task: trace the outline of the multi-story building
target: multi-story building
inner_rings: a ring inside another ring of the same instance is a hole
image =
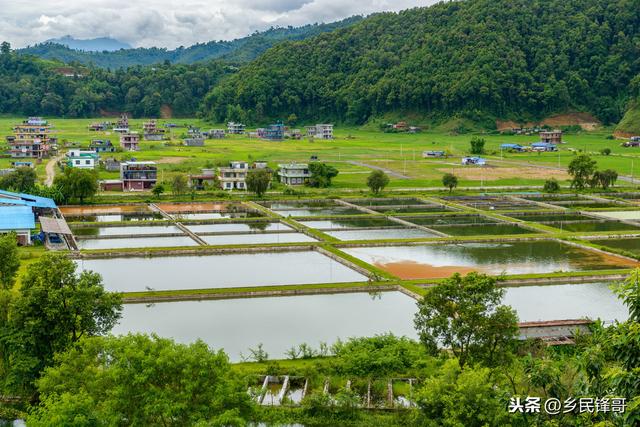
[[[219,178],[217,176],[214,169],[201,169],[201,174],[197,175],[190,175],[191,187],[197,190],[205,190],[205,189],[217,187],[216,185]]]
[[[224,139],[226,136],[224,129],[210,129],[207,134],[210,139]]]
[[[145,161],[147,162],[122,162],[120,165],[120,180],[123,182],[123,191],[140,191],[152,188],[157,183],[157,167],[155,162]]]
[[[285,128],[282,123],[276,123],[269,126],[268,128],[264,129],[264,133],[262,137],[267,140],[274,141],[279,141],[284,139]]]
[[[249,166],[247,162],[235,161],[231,161],[228,167],[223,167],[219,168],[218,177],[222,189],[227,190],[231,190],[235,189],[244,190],[246,189],[246,177],[249,170]]]
[[[12,158],[33,158],[40,159],[48,157],[51,151],[55,149],[56,139],[51,136],[51,126],[47,121],[37,117],[32,117],[20,124],[13,127],[14,135],[6,138],[9,148],[8,152]]]
[[[108,153],[115,152],[116,148],[113,145],[110,140],[91,140],[88,148],[96,153],[102,153],[106,152]]]
[[[125,133],[121,134],[120,139],[120,144],[124,151],[139,151],[139,147],[140,137],[137,132],[132,132],[130,133]]]
[[[183,145],[188,146],[197,147],[204,146],[205,139],[199,128],[189,128],[187,133],[187,137],[183,141]]]
[[[306,133],[308,137],[313,137],[315,138],[329,140],[334,138],[333,131],[334,124],[317,124],[314,126],[306,126]]]
[[[303,185],[308,182],[310,177],[310,173],[308,164],[302,163],[291,163],[289,164],[280,164],[278,174],[280,182],[286,185]]]
[[[246,126],[244,124],[240,123],[232,122],[228,122],[227,127],[227,133],[232,134],[244,134]]]
[[[540,138],[540,142],[555,144],[561,144],[562,142],[562,131],[560,130],[555,130],[551,131],[541,131],[539,134]]]
[[[122,114],[120,118],[117,122],[113,128],[113,131],[119,133],[128,133],[129,131],[129,125],[128,118],[127,114]]]
[[[156,141],[162,141],[164,138],[164,129],[158,129],[156,120],[150,120],[143,123],[143,135],[145,140]]]
[[[87,169],[94,169],[100,158],[98,154],[92,150],[72,149],[67,152],[66,157],[66,165],[69,167]]]

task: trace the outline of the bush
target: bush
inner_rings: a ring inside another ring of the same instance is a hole
[[[556,193],[560,191],[560,185],[556,179],[554,178],[550,178],[552,179],[547,180],[544,185],[544,191],[547,193]]]

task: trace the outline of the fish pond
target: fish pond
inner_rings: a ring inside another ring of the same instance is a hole
[[[271,252],[192,256],[136,257],[77,260],[81,269],[95,271],[103,276],[106,290],[112,291],[178,290],[212,288],[301,284],[351,282],[360,282],[368,280],[365,276],[315,251],[292,251],[288,252]]]
[[[595,270],[637,267],[639,263],[614,256],[584,249],[551,240],[547,241],[520,241],[497,243],[427,244],[419,245],[343,248],[345,252],[361,260],[372,264],[404,279],[444,278],[457,272],[462,274],[475,271],[491,274],[530,274]]]
[[[306,343],[317,349],[321,342],[332,344],[338,339],[344,340],[350,337],[369,336],[390,332],[400,336],[417,337],[413,327],[413,317],[416,310],[416,302],[406,295],[395,292],[386,292],[372,295],[365,293],[223,300],[159,303],[148,306],[143,304],[125,304],[122,319],[113,330],[113,334],[125,334],[131,332],[153,333],[185,343],[201,339],[215,349],[224,349],[233,361],[241,361],[241,354],[248,355],[250,349],[262,343],[270,358],[285,358],[285,352],[295,345]]]

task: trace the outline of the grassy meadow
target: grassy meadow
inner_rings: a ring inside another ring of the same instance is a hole
[[[204,147],[186,147],[181,144],[188,125],[198,126],[203,130],[227,127],[221,124],[213,124],[197,119],[158,120],[161,127],[168,121],[185,127],[168,129],[171,141],[143,141],[139,152],[131,153],[117,152],[112,155],[119,159],[149,160],[159,162],[159,181],[168,181],[176,174],[198,173],[201,168],[223,165],[232,160],[266,160],[274,169],[280,163],[296,161],[305,163],[314,154],[320,160],[336,167],[340,172],[333,182],[336,189],[353,189],[364,188],[366,178],[371,170],[367,165],[379,167],[392,171],[390,188],[403,188],[440,187],[442,174],[452,172],[460,178],[459,186],[495,186],[540,185],[553,176],[562,182],[567,180],[566,167],[577,153],[585,152],[597,159],[600,169],[613,168],[621,175],[640,176],[640,149],[620,147],[621,140],[607,139],[614,129],[609,128],[565,134],[565,142],[557,153],[502,153],[499,146],[504,143],[517,143],[527,145],[538,140],[537,135],[525,136],[490,134],[453,134],[447,132],[427,130],[416,134],[385,133],[381,131],[352,127],[336,127],[334,141],[287,140],[279,142],[271,142],[232,134],[223,140],[207,140]],[[54,126],[63,153],[65,143],[79,143],[75,146],[86,147],[91,139],[110,139],[119,148],[118,134],[111,132],[90,132],[87,127],[91,122],[116,119],[72,119],[48,118]],[[469,154],[469,141],[475,135],[483,137],[486,141],[486,156],[488,163],[486,167],[460,166],[460,157]],[[0,138],[10,134],[12,126],[23,118],[3,117],[0,121]],[[443,150],[451,155],[445,159],[422,159],[422,152],[426,150]],[[141,132],[144,119],[131,119],[130,128]],[[99,170],[100,179],[117,179],[118,174]],[[45,180],[45,166],[45,162],[37,166],[39,178]],[[12,159],[0,158],[0,168],[8,167]],[[602,148],[610,148],[612,152],[608,157],[599,153]]]

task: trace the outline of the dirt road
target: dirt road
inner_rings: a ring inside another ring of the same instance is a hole
[[[55,179],[56,167],[57,163],[63,156],[61,155],[50,159],[47,163],[45,169],[46,173],[45,186],[50,187],[53,185],[54,177]]]

